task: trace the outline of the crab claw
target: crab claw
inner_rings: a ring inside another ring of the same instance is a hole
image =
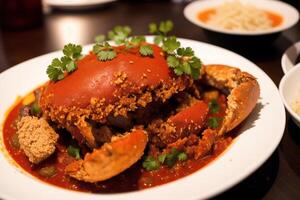
[[[159,121],[149,126],[147,130],[153,135],[152,139],[156,141],[159,140],[160,146],[165,146],[174,142],[181,138],[185,137],[191,133],[200,131],[204,127],[209,109],[207,104],[202,101],[198,101],[192,105],[182,109],[176,114],[167,119],[167,121]]]
[[[241,123],[250,113],[254,108],[259,97],[260,91],[258,83],[256,79],[251,75],[236,68],[223,65],[204,65],[203,81],[207,84],[222,90],[226,90],[230,93],[227,97],[227,108],[225,117],[221,127],[219,130],[218,135],[221,135],[231,130]]]
[[[111,143],[107,143],[103,145],[100,149],[96,149],[91,153],[86,154],[83,160],[79,160],[72,163],[67,166],[65,170],[67,174],[76,179],[87,182],[96,182],[106,180],[120,173],[128,168],[140,159],[144,152],[148,139],[146,132],[142,130],[134,130],[130,133],[127,133],[125,136],[113,138]]]

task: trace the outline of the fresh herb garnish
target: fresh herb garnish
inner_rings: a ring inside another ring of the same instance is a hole
[[[212,99],[208,104],[210,112],[214,114],[219,112],[220,108],[220,107],[216,99]]]
[[[195,79],[199,79],[200,71],[202,64],[199,58],[194,55],[194,51],[190,47],[184,48],[179,46],[182,46],[175,36],[166,36],[173,28],[173,24],[170,20],[163,22],[162,21],[159,25],[154,23],[149,24],[149,32],[156,35],[154,38],[154,43],[161,46],[161,47],[166,54],[168,66],[173,69],[175,74],[178,75],[186,74],[191,76]]]
[[[139,51],[142,56],[152,56],[153,54],[153,50],[151,46],[147,45],[141,45]]]
[[[72,145],[69,145],[67,149],[68,154],[76,159],[80,159],[81,158],[80,155],[80,149]]]
[[[219,127],[219,123],[222,119],[223,118],[214,117],[210,117],[208,120],[208,126],[211,128],[218,128]]]
[[[146,42],[146,40],[144,36],[137,36],[129,37],[132,31],[130,27],[128,26],[117,26],[107,33],[107,38],[113,41],[118,45],[123,45],[125,46],[125,50],[128,50],[132,48],[139,48],[139,53],[143,56],[149,56],[149,57],[153,55],[153,50],[151,46],[150,45],[142,44]],[[110,60],[114,59],[117,55],[117,53],[114,49],[106,40],[106,36],[104,35],[98,35],[95,39],[96,43],[93,48],[93,52],[96,54],[99,60],[104,61]]]
[[[53,81],[57,81],[62,79],[65,77],[65,73],[70,73],[76,70],[76,61],[81,58],[81,54],[82,48],[80,45],[70,44],[68,44],[64,46],[63,50],[64,56],[59,59],[60,58],[57,58],[53,59],[51,65],[49,65],[46,72],[47,72],[49,78]]]
[[[168,32],[170,32],[173,28],[173,22],[169,20],[165,21],[163,21],[158,24],[152,23],[150,23],[148,27],[149,27],[149,32],[152,34],[157,35],[154,38],[154,43],[158,45],[162,42],[164,41],[167,36]]]
[[[144,168],[148,171],[150,171],[158,169],[160,167],[160,163],[153,157],[152,156],[148,156],[145,160],[142,165],[143,165]]]
[[[145,160],[143,162],[143,167],[148,171],[150,171],[158,169],[161,165],[165,165],[169,167],[169,168],[173,167],[176,163],[178,161],[184,161],[188,159],[188,157],[186,153],[175,148],[172,148],[170,152],[166,154],[167,153],[164,153],[155,158],[152,156],[147,156]]]
[[[182,152],[178,154],[178,160],[180,161],[184,161],[188,159],[188,157],[186,153]]]
[[[35,115],[33,116],[37,116],[41,113],[41,109],[36,101],[31,105],[31,111],[30,109],[31,114]]]

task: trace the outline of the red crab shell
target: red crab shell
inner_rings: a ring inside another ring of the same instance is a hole
[[[167,83],[171,81],[173,76],[168,66],[161,48],[156,45],[151,45],[153,49],[153,57],[143,57],[138,53],[138,49],[134,49],[129,52],[124,51],[118,54],[117,57],[109,61],[100,62],[95,54],[91,53],[77,62],[78,69],[71,74],[67,76],[62,80],[55,82],[50,82],[43,92],[41,99],[41,105],[47,104],[56,107],[60,106],[67,107],[75,106],[80,108],[84,108],[90,104],[90,99],[92,98],[105,99],[107,103],[111,103],[117,100],[115,93],[118,89],[118,95],[122,96],[124,94],[134,93],[138,91],[143,87],[154,87],[163,82]],[[115,81],[117,76],[121,78],[126,78],[132,85],[121,89]],[[126,77],[122,77],[122,74],[116,74],[119,72],[126,72]],[[122,51],[123,46],[116,49]]]

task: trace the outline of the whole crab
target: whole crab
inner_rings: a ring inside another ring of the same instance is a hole
[[[83,159],[75,161],[66,167],[66,173],[78,180],[89,182],[95,182],[108,179],[122,172],[138,161],[144,153],[147,144],[156,146],[163,151],[175,145],[183,144],[186,137],[198,135],[195,140],[192,148],[198,148],[193,158],[198,159],[204,156],[212,147],[216,139],[234,128],[244,120],[253,109],[259,96],[259,85],[253,76],[236,68],[222,65],[208,65],[202,66],[199,78],[196,80],[186,75],[176,75],[167,63],[163,50],[157,45],[150,44],[153,50],[153,57],[144,57],[139,55],[137,49],[133,48],[130,52],[124,51],[118,54],[114,59],[107,61],[99,61],[96,55],[91,53],[77,62],[78,69],[58,82],[50,81],[42,90],[40,102],[44,117],[69,131],[80,145],[87,145],[92,151],[86,154]],[[227,92],[227,106],[224,118],[217,129],[212,129],[207,126],[207,117],[209,113],[209,105],[202,100],[203,96],[201,89],[202,85],[208,85]]]

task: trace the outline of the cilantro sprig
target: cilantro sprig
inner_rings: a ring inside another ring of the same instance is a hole
[[[200,59],[194,55],[194,51],[189,47],[185,47],[187,48],[181,47],[180,43],[175,36],[170,36],[166,35],[173,29],[173,24],[169,19],[159,24],[151,23],[149,25],[149,32],[156,35],[154,38],[154,43],[161,46],[166,55],[168,66],[173,69],[174,73],[179,76],[185,74],[192,76],[195,79],[199,79],[200,71],[202,64]]]
[[[153,54],[153,50],[151,46],[146,44],[145,45],[146,40],[144,36],[134,36],[130,37],[132,30],[129,26],[116,26],[112,30],[108,32],[107,36],[103,35],[98,35],[95,39],[96,43],[94,46],[93,51],[97,56],[99,60],[104,61],[111,60],[117,56],[117,52],[109,44],[106,39],[114,41],[117,45],[124,45],[127,51],[133,48],[139,48],[139,53],[143,56],[147,56],[151,57]]]
[[[70,44],[65,45],[63,49],[63,53],[65,55],[59,59],[60,58],[57,58],[53,59],[51,63],[48,67],[46,72],[51,81],[55,81],[62,80],[65,76],[65,74],[70,73],[76,70],[77,66],[76,65],[76,61],[82,57],[82,47],[79,45],[77,45],[69,43]]]
[[[220,109],[220,105],[218,103],[216,99],[212,99],[208,104],[210,112],[213,114],[218,113]]]
[[[172,148],[170,152],[161,154],[156,158],[152,156],[147,156],[143,162],[142,164],[144,168],[148,171],[156,170],[159,169],[160,166],[165,165],[171,168],[179,161],[185,161],[189,158],[188,157],[186,153],[175,148]]]

